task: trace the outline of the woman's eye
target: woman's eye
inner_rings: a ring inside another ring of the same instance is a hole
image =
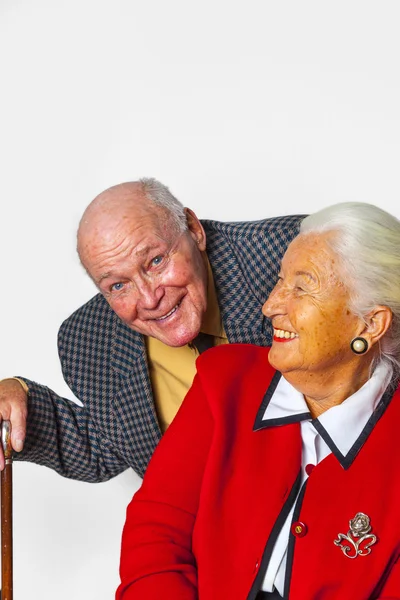
[[[124,285],[123,283],[119,282],[117,283],[116,283],[111,286],[111,290],[114,291],[121,291]]]

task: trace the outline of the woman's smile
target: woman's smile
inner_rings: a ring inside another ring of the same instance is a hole
[[[273,332],[273,337],[274,341],[283,342],[290,341],[296,338],[298,338],[298,334],[286,330],[280,329],[275,329],[274,327]]]

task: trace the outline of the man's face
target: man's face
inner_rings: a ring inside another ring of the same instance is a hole
[[[82,260],[87,270],[115,313],[132,329],[144,335],[155,337],[167,345],[177,347],[188,343],[198,334],[207,305],[207,270],[201,251],[205,249],[205,235],[200,223],[191,211],[187,211],[189,230],[178,234],[165,213],[156,208],[146,206],[127,211],[116,219],[114,215],[110,215],[109,223],[106,218],[80,241]]]

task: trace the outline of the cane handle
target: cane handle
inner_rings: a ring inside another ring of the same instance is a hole
[[[8,420],[2,422],[1,431],[1,438],[4,457],[6,460],[10,460],[12,457],[11,433],[11,424]]]

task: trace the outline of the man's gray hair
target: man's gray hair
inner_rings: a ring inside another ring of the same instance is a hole
[[[364,317],[377,305],[384,305],[390,308],[393,314],[392,325],[380,342],[380,361],[388,363],[395,375],[400,376],[400,221],[389,213],[371,204],[354,202],[336,204],[321,210],[305,218],[300,226],[300,234],[334,231],[338,234],[328,238],[327,243],[338,256],[340,264],[340,273],[350,293],[350,308],[357,316]]]
[[[148,199],[156,205],[161,207],[167,211],[170,214],[173,224],[176,228],[178,233],[182,233],[188,229],[187,222],[183,204],[178,199],[173,196],[168,187],[163,184],[154,178],[142,178],[140,181],[143,191]]]

